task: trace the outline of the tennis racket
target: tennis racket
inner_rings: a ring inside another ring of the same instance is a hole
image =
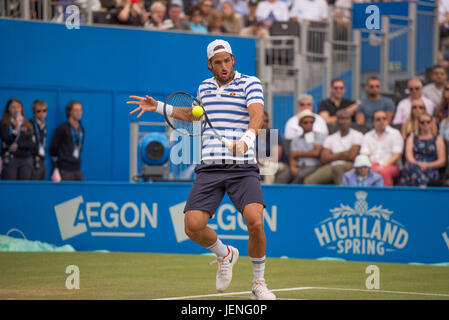
[[[199,136],[210,135],[215,137],[227,147],[229,148],[233,145],[231,141],[221,136],[213,127],[202,104],[197,99],[186,93],[178,91],[170,94],[166,99],[164,103],[164,116],[167,123],[171,128],[184,135],[191,136]],[[194,106],[200,106],[203,110],[203,114],[199,117],[192,116],[192,110]],[[176,112],[176,118],[168,115],[167,112],[167,106],[172,106],[174,110],[172,115]]]

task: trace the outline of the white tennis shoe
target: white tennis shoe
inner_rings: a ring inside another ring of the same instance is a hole
[[[276,300],[276,297],[273,292],[268,289],[264,279],[260,279],[262,280],[257,280],[252,283],[252,299],[255,300]]]
[[[237,261],[239,256],[239,252],[236,248],[227,245],[229,251],[228,255],[222,258],[218,258],[211,263],[218,262],[218,268],[216,278],[216,290],[220,292],[226,290],[229,286],[231,282],[232,278],[232,269],[234,265]]]

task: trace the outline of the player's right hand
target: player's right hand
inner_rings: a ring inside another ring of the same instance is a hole
[[[129,114],[133,114],[139,111],[141,112],[137,115],[137,119],[138,118],[145,112],[152,112],[156,111],[157,105],[157,101],[153,98],[147,95],[144,97],[134,96],[130,96],[131,99],[134,99],[138,101],[128,101],[125,103],[130,104],[138,105],[140,106],[136,108],[129,113]]]

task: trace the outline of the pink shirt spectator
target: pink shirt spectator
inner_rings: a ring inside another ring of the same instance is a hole
[[[398,104],[394,118],[392,123],[395,124],[401,124],[403,123],[409,118],[411,110],[411,99],[412,98],[409,97],[402,99]],[[423,101],[426,107],[427,112],[431,115],[433,115],[436,106],[435,105],[432,101],[424,96],[420,96]]]

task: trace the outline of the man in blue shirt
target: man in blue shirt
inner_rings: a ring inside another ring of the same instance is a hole
[[[357,109],[356,116],[356,123],[360,125],[367,125],[372,126],[372,118],[375,111],[380,110],[384,110],[387,114],[388,123],[391,123],[394,115],[395,107],[394,102],[390,98],[382,96],[380,93],[381,84],[379,78],[375,76],[371,76],[368,80],[365,86],[367,96],[361,98],[361,102]]]
[[[381,175],[375,172],[371,171],[371,163],[369,159],[366,155],[358,155],[355,160],[353,167],[356,169],[353,171],[347,171],[343,176],[342,185],[351,186],[377,186],[381,187],[384,186],[383,179]]]

